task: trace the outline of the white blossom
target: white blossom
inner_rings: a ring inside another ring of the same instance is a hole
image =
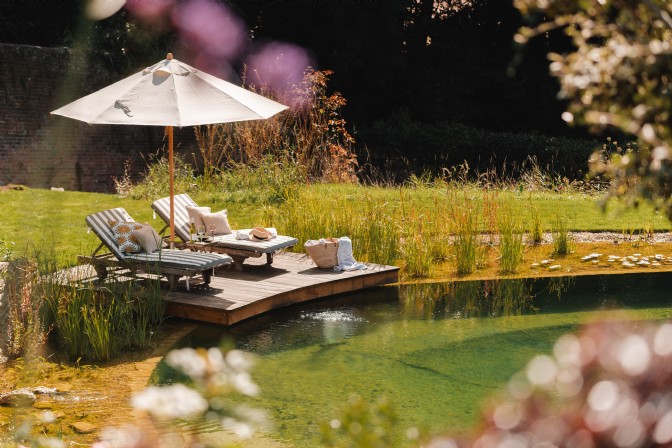
[[[138,410],[144,410],[150,412],[154,417],[166,419],[172,419],[193,417],[204,413],[208,408],[208,402],[196,391],[180,383],[164,387],[150,386],[142,392],[133,396],[132,401],[133,407]]]

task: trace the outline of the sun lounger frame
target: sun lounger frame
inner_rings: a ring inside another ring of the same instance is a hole
[[[108,271],[112,268],[128,270],[129,275],[135,276],[139,273],[144,273],[167,277],[171,288],[175,288],[180,277],[185,277],[187,290],[190,288],[190,278],[200,275],[205,284],[209,284],[215,268],[231,264],[233,260],[227,255],[199,253],[163,249],[152,254],[124,254],[120,252],[118,246],[108,222],[112,220],[119,222],[132,222],[133,220],[123,208],[115,208],[87,216],[86,223],[102,242],[90,256],[79,256],[80,263],[90,263],[94,268],[98,277],[102,282],[108,275]],[[108,252],[100,252],[106,248]]]
[[[208,246],[208,250],[229,255],[233,260],[235,270],[241,271],[244,260],[251,257],[256,258],[266,255],[266,265],[272,265],[274,253],[281,249],[290,248],[298,243],[298,239],[290,236],[280,235],[267,241],[236,240],[235,234],[217,236],[214,242]],[[189,217],[186,206],[198,206],[188,194],[184,193],[174,196],[174,218],[175,234],[181,241],[178,246],[185,246],[189,239]],[[151,207],[166,224],[160,232],[162,235],[169,228],[170,216],[170,197],[164,197],[153,202]]]

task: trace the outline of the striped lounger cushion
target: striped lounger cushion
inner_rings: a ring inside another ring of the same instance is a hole
[[[109,221],[126,222],[134,221],[123,208],[115,208],[87,216],[86,221],[89,226],[105,245],[115,256],[119,261],[131,261],[135,263],[149,263],[160,266],[180,268],[198,271],[202,271],[223,265],[231,264],[232,260],[229,256],[218,254],[164,249],[150,254],[146,253],[123,254],[120,250],[114,234],[108,223]]]
[[[234,233],[226,235],[219,235],[215,237],[215,242],[218,247],[244,250],[261,253],[272,253],[280,249],[291,247],[298,244],[298,239],[290,236],[279,235],[271,240],[265,241],[261,241],[237,240],[235,234],[235,230]],[[190,236],[189,231],[189,216],[187,210],[187,206],[198,206],[187,193],[174,196],[174,214],[175,234],[185,242],[189,241]],[[168,224],[170,219],[170,198],[166,197],[157,200],[152,203],[152,207],[163,220]]]

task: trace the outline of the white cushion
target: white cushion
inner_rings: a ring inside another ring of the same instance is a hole
[[[205,213],[210,213],[212,208],[208,207],[190,206],[186,206],[187,211],[189,216],[189,222],[193,221],[197,229],[199,225],[205,225],[201,216]]]
[[[226,209],[218,212],[212,213],[203,213],[201,217],[205,225],[206,230],[206,234],[209,234],[211,226],[215,226],[215,235],[222,235],[231,234],[232,232],[229,224]]]

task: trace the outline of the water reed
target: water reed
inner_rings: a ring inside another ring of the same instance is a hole
[[[530,227],[530,239],[533,244],[540,244],[543,239],[543,234],[544,232],[541,221],[541,216],[537,208],[531,208]]]
[[[453,215],[454,229],[454,239],[453,244],[456,266],[456,271],[458,275],[467,275],[472,273],[476,270],[479,260],[479,235],[477,231],[477,216],[472,208],[468,207],[462,210],[455,210]]]
[[[500,212],[498,222],[499,239],[500,261],[500,273],[505,274],[515,274],[519,269],[524,257],[523,228],[522,223],[515,216],[512,209],[508,208]]]
[[[556,215],[552,231],[554,253],[558,255],[566,255],[572,252],[572,244],[569,226],[567,217]]]
[[[58,343],[69,357],[96,360],[109,360],[125,349],[145,348],[150,345],[152,336],[163,319],[164,303],[161,298],[158,280],[147,280],[140,282],[126,282],[110,283],[106,288],[96,289],[80,284],[62,284],[52,285],[45,300]]]

